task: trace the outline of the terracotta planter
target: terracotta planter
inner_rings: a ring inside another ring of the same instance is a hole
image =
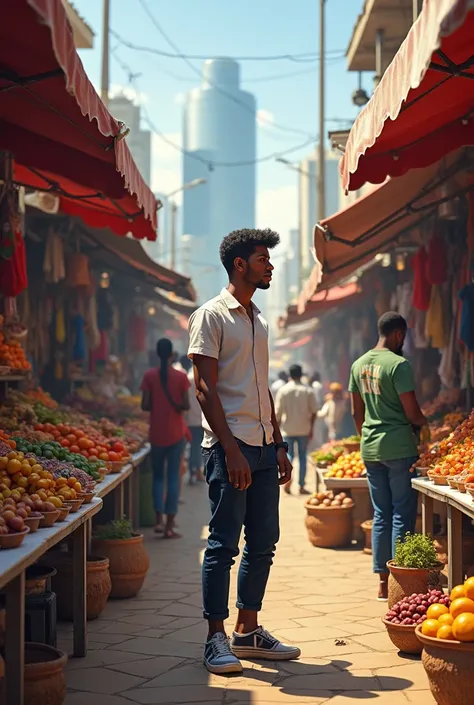
[[[362,552],[368,555],[372,555],[372,532],[373,520],[366,520],[361,525],[361,529],[363,530],[365,538],[365,544]]]
[[[136,535],[129,539],[93,539],[92,546],[94,552],[108,557],[110,564],[109,568],[112,585],[110,597],[122,599],[136,596],[142,588],[149,566],[149,557],[144,545],[144,535]]]
[[[429,590],[440,586],[440,573],[443,567],[440,562],[434,569],[414,569],[394,566],[393,561],[388,561],[387,566],[390,572],[388,583],[388,605],[390,610],[397,602],[414,593],[425,593]]]
[[[422,645],[417,637],[415,630],[416,629],[415,625],[402,625],[394,624],[384,619],[382,619],[387,631],[389,637],[396,648],[401,652],[409,654],[418,655],[422,653]]]
[[[86,566],[86,577],[87,619],[91,621],[99,617],[106,605],[111,589],[111,580],[109,572],[109,559],[104,557],[88,556]],[[72,557],[67,553],[57,552],[47,557],[50,561],[54,563],[57,569],[57,574],[52,581],[52,586],[57,598],[57,611],[58,619],[71,622],[73,617],[72,592]]]
[[[25,643],[25,674],[24,678],[25,686],[24,705],[62,705],[66,696],[66,683],[63,669],[67,661],[67,656],[63,652],[46,645],[34,643]]]
[[[305,506],[307,513],[305,523],[307,529],[309,541],[313,546],[327,548],[334,548],[345,547],[351,543],[352,535],[352,521],[353,507],[346,508],[342,507],[328,507],[314,506],[307,504]]]
[[[44,593],[46,590],[46,586],[47,580],[53,578],[57,572],[55,568],[44,565],[35,564],[27,568],[25,576],[25,595],[38,595]]]
[[[447,641],[424,636],[421,632],[420,627],[417,627],[416,632],[417,637],[423,646],[422,663],[428,677],[431,692],[438,705],[472,705],[474,684],[474,643],[463,643],[456,641]]]

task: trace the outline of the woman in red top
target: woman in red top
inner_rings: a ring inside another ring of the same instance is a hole
[[[180,465],[185,446],[185,440],[187,429],[182,412],[189,410],[189,397],[188,392],[190,384],[186,374],[172,367],[173,351],[171,341],[167,339],[160,339],[157,344],[157,353],[160,360],[160,367],[148,371],[144,376],[141,387],[142,393],[142,409],[150,412],[149,440],[151,445],[151,458],[153,470],[153,496],[156,519],[155,531],[164,533],[164,538],[177,538],[180,536],[174,531],[175,519],[178,508],[180,477]],[[163,514],[167,516],[166,525],[163,530]],[[166,499],[165,496],[165,471],[166,473]]]

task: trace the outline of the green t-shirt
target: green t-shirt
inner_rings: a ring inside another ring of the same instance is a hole
[[[365,418],[362,429],[361,451],[363,459],[367,461],[382,461],[413,457],[417,455],[416,439],[411,425],[406,417],[399,395],[416,389],[411,365],[406,359],[386,349],[375,349],[369,351],[357,360],[352,366],[349,387],[349,392],[359,392],[365,404]]]

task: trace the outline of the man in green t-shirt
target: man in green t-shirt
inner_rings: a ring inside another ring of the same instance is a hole
[[[410,469],[418,457],[416,431],[427,423],[416,398],[414,378],[411,364],[401,355],[408,325],[405,319],[397,312],[387,312],[378,321],[379,340],[375,348],[364,354],[352,366],[349,385],[353,418],[361,439],[361,454],[366,466],[371,498],[374,510],[373,535],[372,539],[374,572],[380,576],[379,599],[387,599],[387,562],[393,558],[397,538],[414,531],[417,511],[417,493],[412,487]]]

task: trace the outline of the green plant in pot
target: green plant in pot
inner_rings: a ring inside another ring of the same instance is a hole
[[[405,597],[409,597],[412,593],[425,593],[430,589],[439,586],[440,582],[439,574],[443,566],[437,559],[432,537],[427,535],[407,533],[403,540],[397,539],[394,559],[387,564],[390,573],[388,583],[388,602],[390,608]]]
[[[131,523],[125,517],[96,528],[92,542],[92,550],[99,555],[106,556],[109,560],[109,567],[112,586],[110,597],[115,598],[128,598],[136,596],[142,587],[149,568],[149,557],[145,548],[143,535],[135,533]]]

